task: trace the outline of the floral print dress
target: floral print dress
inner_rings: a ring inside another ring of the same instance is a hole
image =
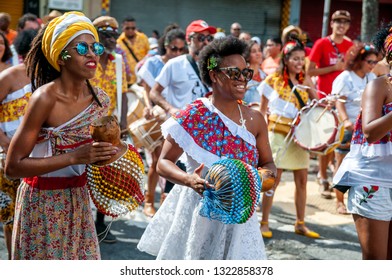
[[[24,178],[17,192],[14,227],[12,241],[12,259],[33,259],[38,260],[61,259],[100,259],[100,253],[86,183],[85,165],[74,165],[38,177]],[[89,131],[89,125],[91,121],[106,114],[109,103],[109,99],[105,92],[98,89],[98,97],[103,107],[101,107],[94,101],[83,111],[71,120],[56,128],[43,128],[40,133],[38,141],[30,156],[35,157],[42,157],[66,153],[92,141]]]
[[[29,84],[9,94],[0,102],[0,128],[8,137],[12,138],[21,122],[23,118],[31,93],[31,85]],[[17,189],[20,183],[19,179],[14,180],[5,176],[4,171],[6,155],[0,146],[0,221],[6,226],[12,229],[14,214],[16,194]]]

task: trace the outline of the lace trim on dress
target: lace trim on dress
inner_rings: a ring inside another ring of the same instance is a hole
[[[366,157],[380,157],[392,155],[392,142],[387,143],[371,145],[366,145],[366,143],[362,144],[351,144],[350,150],[350,154],[351,153],[355,155],[357,154]]]

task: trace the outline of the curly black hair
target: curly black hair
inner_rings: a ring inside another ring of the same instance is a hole
[[[16,50],[18,54],[24,58],[25,58],[28,52],[30,51],[32,44],[33,39],[35,38],[38,32],[37,30],[29,29],[28,30],[24,30],[20,31],[14,41],[15,50]]]
[[[232,36],[227,37],[213,40],[210,44],[204,47],[200,53],[199,58],[199,67],[200,73],[202,80],[206,85],[211,86],[212,82],[209,75],[209,70],[216,70],[222,62],[223,58],[232,55],[238,54],[243,56],[246,54],[248,46],[247,43]],[[217,63],[213,68],[208,69],[209,59],[213,58],[214,57]]]
[[[5,35],[1,30],[0,32],[0,36],[4,37],[3,38],[5,49],[3,56],[1,59],[2,62],[6,62],[7,61],[12,57],[12,53],[8,40]]]
[[[382,26],[374,36],[372,40],[374,45],[378,51],[384,54],[385,54],[384,43],[387,36],[391,33],[390,30],[392,27],[392,21],[387,24],[385,22]]]

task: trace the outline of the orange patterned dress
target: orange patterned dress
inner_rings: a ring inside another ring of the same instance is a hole
[[[27,104],[31,95],[31,86],[29,84],[9,94],[0,102],[0,129],[4,132],[7,137],[11,138],[20,124],[24,115]],[[20,183],[20,179],[14,180],[10,179],[5,176],[4,171],[5,161],[6,155],[0,147],[0,221],[6,226],[12,228],[14,213],[16,195],[16,191]]]

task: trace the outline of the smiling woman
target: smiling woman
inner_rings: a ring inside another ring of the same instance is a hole
[[[276,172],[268,142],[266,124],[261,113],[240,104],[246,90],[247,81],[252,77],[252,70],[247,68],[243,55],[247,47],[245,43],[233,37],[221,38],[204,47],[200,54],[199,65],[202,81],[213,88],[207,97],[198,99],[176,114],[162,125],[162,131],[166,138],[158,164],[158,173],[172,182],[176,183],[146,229],[138,245],[138,249],[157,256],[158,259],[266,259],[263,241],[258,229],[257,215],[254,213],[246,223],[230,225],[204,217],[199,213],[203,205],[202,196],[207,194],[204,188],[215,188],[201,176],[218,161],[225,158],[238,159],[256,168],[266,168]],[[174,164],[183,153],[185,153],[187,171],[183,171]]]
[[[304,224],[306,197],[306,189],[309,161],[309,154],[292,141],[288,141],[286,136],[290,129],[290,125],[300,109],[311,99],[318,99],[314,91],[307,90],[307,91],[294,88],[295,85],[305,85],[307,88],[314,89],[314,86],[310,78],[304,74],[305,52],[303,44],[298,39],[285,44],[282,50],[281,68],[273,74],[268,76],[260,85],[258,89],[261,96],[261,111],[268,119],[269,138],[275,162],[277,166],[278,170],[276,183],[274,189],[263,195],[262,206],[263,214],[261,224],[261,232],[264,238],[272,238],[272,233],[269,228],[268,221],[273,199],[273,194],[279,183],[283,169],[293,170],[296,187],[295,204],[297,210],[297,220],[295,224],[295,233],[303,235],[312,238],[318,238],[319,234],[308,229]]]
[[[12,247],[12,259],[100,259],[100,254],[86,184],[85,164],[109,159],[116,154],[118,149],[108,143],[92,141],[89,131],[89,122],[106,114],[109,100],[104,92],[92,87],[87,80],[94,76],[99,54],[103,52],[96,30],[89,19],[79,12],[69,12],[52,20],[38,34],[26,59],[26,68],[32,83],[33,94],[30,100],[23,120],[10,144],[5,170],[7,175],[14,178],[24,178],[18,189],[15,213]]]

